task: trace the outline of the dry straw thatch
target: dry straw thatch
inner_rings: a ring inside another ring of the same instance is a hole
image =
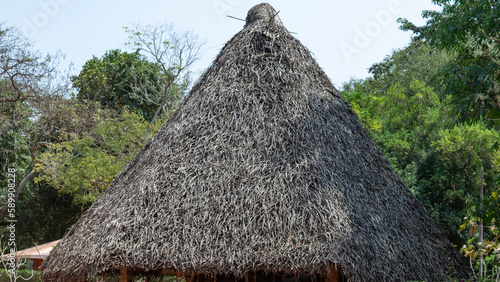
[[[108,189],[69,231],[44,263],[43,279],[67,281],[84,278],[121,267],[132,267],[139,270],[174,269],[189,273],[213,275],[230,273],[240,277],[251,271],[325,274],[331,265],[336,264],[350,281],[442,280],[454,270],[457,276],[463,275],[461,259],[445,237],[439,231],[423,207],[398,177],[388,161],[366,133],[355,114],[343,99],[305,47],[286,30],[273,8],[267,4],[260,4],[250,10],[245,27],[228,42],[210,67],[193,88],[181,106],[124,170],[114,180]]]

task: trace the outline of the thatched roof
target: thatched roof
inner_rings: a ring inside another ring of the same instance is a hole
[[[304,46],[285,29],[273,8],[267,4],[260,4],[250,10],[245,27],[228,42],[179,108],[125,169],[114,180],[110,187],[84,214],[55,248],[44,264],[43,278],[67,281],[126,266],[145,271],[164,268],[204,274],[231,273],[240,277],[250,271],[324,273],[335,263],[351,281],[439,280],[454,270],[462,273],[460,258],[448,241],[439,231],[423,207],[397,176],[390,164],[362,127],[357,117]]]

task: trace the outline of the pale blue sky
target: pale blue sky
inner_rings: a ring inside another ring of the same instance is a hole
[[[54,52],[60,49],[66,56],[66,63],[74,62],[75,73],[79,71],[84,63],[94,55],[100,57],[108,50],[119,48],[123,50],[126,37],[122,27],[138,22],[145,24],[157,24],[169,22],[181,29],[191,30],[207,40],[206,49],[201,59],[194,67],[193,71],[198,74],[208,66],[226,42],[243,27],[244,22],[227,18],[226,14],[245,19],[248,9],[263,1],[241,0],[147,0],[143,1],[115,0],[0,0],[0,22],[16,26],[35,42],[35,48],[45,52]],[[410,33],[398,30],[397,18],[404,17],[422,25],[425,21],[421,17],[422,10],[435,9],[430,0],[334,0],[328,1],[268,0],[275,9],[280,11],[279,16],[284,24],[314,55],[332,81],[337,86],[353,77],[362,78],[368,76],[367,69],[374,63],[380,61],[393,50],[404,47],[409,43]]]

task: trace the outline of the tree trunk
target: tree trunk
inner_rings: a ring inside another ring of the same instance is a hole
[[[14,201],[18,197],[20,193],[24,186],[36,176],[37,172],[33,171],[25,177],[18,186],[15,194]],[[0,213],[4,213],[8,208],[8,202],[6,202],[6,203],[1,206],[3,207],[0,207]]]

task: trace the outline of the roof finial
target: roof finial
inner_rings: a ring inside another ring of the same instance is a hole
[[[247,15],[246,19],[246,23],[245,27],[251,24],[256,21],[261,20],[265,20],[272,21],[277,24],[282,25],[280,18],[276,15],[280,12],[276,12],[276,11],[271,5],[266,3],[262,3],[255,6],[250,9]]]

